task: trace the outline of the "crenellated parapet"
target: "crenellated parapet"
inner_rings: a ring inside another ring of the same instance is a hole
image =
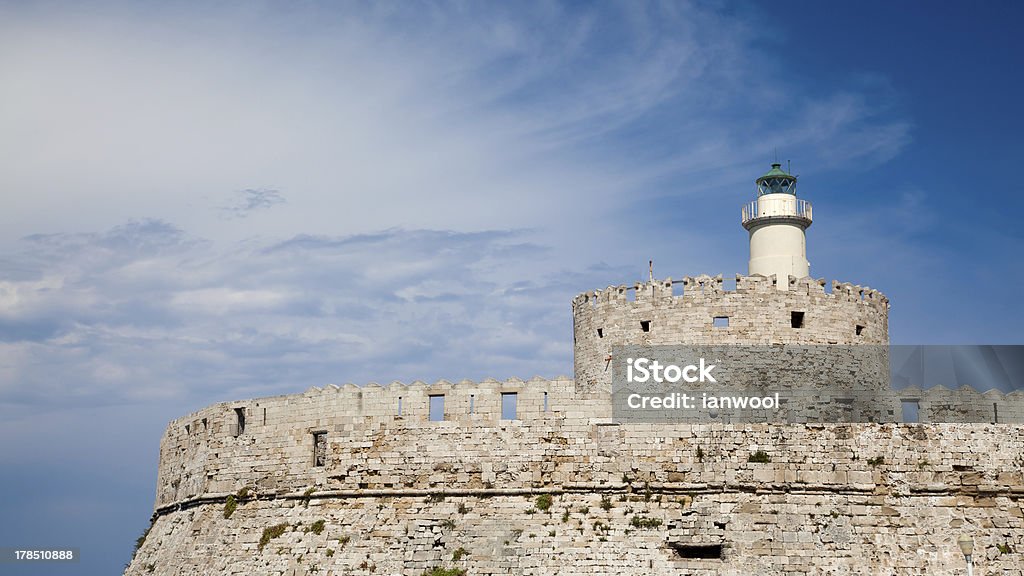
[[[314,486],[317,491],[402,491],[461,490],[481,493],[554,488],[583,481],[599,485],[635,472],[637,454],[666,462],[678,457],[670,443],[662,450],[648,442],[649,435],[706,439],[713,429],[722,437],[717,441],[701,440],[704,451],[712,451],[719,441],[723,453],[739,453],[738,463],[745,462],[746,435],[759,431],[812,436],[807,427],[821,424],[792,425],[736,422],[723,415],[710,423],[616,423],[606,401],[578,394],[572,380],[562,377],[553,379],[463,381],[454,383],[448,381],[312,387],[303,393],[215,404],[169,423],[161,441],[156,504],[157,512],[235,492],[244,487],[267,498],[302,492]],[[1004,393],[934,387],[874,392],[862,399],[846,398],[835,392],[788,398],[787,411],[804,410],[805,422],[866,422],[862,424],[824,424],[830,429],[870,432],[880,423],[937,423],[929,431],[980,429],[956,422],[1018,425],[1024,422],[1024,392]],[[869,405],[885,409],[865,420],[862,414],[835,412]],[[664,482],[665,469],[652,464],[650,482]],[[610,463],[606,456],[622,453],[621,463],[601,467],[596,462]],[[806,440],[807,451],[815,449],[816,441]]]
[[[618,285],[580,293],[572,301],[573,310],[586,305],[593,307],[603,304],[634,302],[665,303],[679,298],[699,299],[710,295],[734,293],[746,294],[753,293],[766,293],[777,288],[777,277],[757,275],[747,276],[736,274],[734,287],[728,288],[722,275],[712,276],[704,274],[696,276],[685,276],[679,279],[669,278],[625,285]],[[866,305],[887,310],[889,306],[888,298],[881,292],[869,287],[834,280],[829,283],[825,279],[797,278],[790,276],[788,280],[788,290],[802,294],[828,296],[838,300],[862,302]]]
[[[567,376],[548,380],[537,377],[526,381],[518,379],[451,382],[443,380],[428,385],[424,382],[313,387],[303,393],[215,404],[170,423],[161,441],[157,491],[157,508],[180,500],[228,490],[242,479],[268,489],[314,482],[327,483],[329,466],[315,466],[318,433],[325,442],[337,439],[339,435],[368,434],[381,429],[401,430],[418,428],[445,429],[457,435],[459,430],[492,429],[514,430],[567,418],[583,422],[610,414],[610,407],[576,399],[572,382]]]
[[[830,285],[823,279],[788,277],[785,289],[780,289],[775,276],[736,276],[734,284],[727,286],[723,276],[698,275],[636,283],[632,286],[621,285],[583,293],[573,299],[574,336],[574,365],[576,384],[580,391],[601,394],[610,390],[609,356],[614,345],[726,344],[760,345],[781,344],[888,344],[888,299],[880,292],[868,287],[833,281]]]

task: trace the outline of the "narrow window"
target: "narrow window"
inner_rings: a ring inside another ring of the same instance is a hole
[[[207,418],[203,418],[202,420],[203,430],[205,432],[207,431],[208,427],[208,420]]]
[[[640,321],[641,328],[643,332],[650,332],[650,327],[651,321],[647,320],[644,320]]]
[[[543,410],[544,412],[548,412],[548,392],[544,390],[543,395]]]
[[[321,467],[325,465],[326,459],[326,451],[327,447],[326,438],[326,431],[313,432],[313,465],[316,467]]]
[[[186,435],[190,435],[191,431],[191,426],[189,425],[185,425],[185,433]]]
[[[999,423],[998,409],[998,405],[997,403],[993,403],[993,423]]]
[[[718,316],[713,318],[713,327],[718,328],[725,328],[729,327],[729,317],[725,316]]]
[[[674,550],[678,557],[690,559],[723,559],[723,546],[720,544],[693,544],[669,543]]]
[[[598,328],[597,330],[597,334],[599,338],[603,338],[603,328]]]
[[[862,336],[865,326],[861,325],[856,325],[855,332],[856,336]]]
[[[804,328],[804,312],[800,311],[791,311],[791,324],[792,328]]]
[[[245,408],[235,408],[234,410],[236,418],[234,429],[234,436],[239,436],[244,433],[245,425]]]
[[[910,399],[912,400],[901,400],[902,408],[902,422],[909,423],[919,422],[919,404],[917,400]]]
[[[402,417],[403,401],[402,397],[398,397],[397,410],[397,415]]]
[[[471,414],[475,413],[475,395],[470,394],[470,402],[469,411]]]
[[[444,395],[429,395],[429,421],[444,421]]]
[[[506,420],[513,420],[517,419],[517,393],[502,393],[501,419]]]

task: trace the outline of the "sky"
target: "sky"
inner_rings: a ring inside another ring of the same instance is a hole
[[[678,3],[0,2],[0,441],[0,546],[75,546],[85,558],[77,567],[16,568],[16,574],[108,574],[121,571],[152,512],[159,438],[168,421],[214,402],[297,392],[324,385],[572,375],[570,299],[578,292],[644,280],[652,258],[656,277],[745,273],[748,248],[739,208],[754,197],[754,181],[777,158],[800,176],[799,194],[815,205],[807,240],[812,276],[871,286],[891,298],[890,339],[899,344],[1021,344],[1022,159],[1024,82],[1018,27],[1024,8],[1019,2]]]

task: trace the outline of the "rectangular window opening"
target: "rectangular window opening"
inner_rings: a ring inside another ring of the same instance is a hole
[[[320,467],[325,466],[326,460],[326,450],[327,446],[326,439],[326,431],[313,432],[313,463],[314,467]]]
[[[641,320],[640,322],[641,328],[643,332],[650,332],[651,321],[649,320]]]
[[[901,401],[902,409],[902,422],[907,423],[914,423],[919,422],[919,402],[915,399],[905,399]]]
[[[998,404],[997,403],[993,403],[993,423],[998,424],[999,422],[998,408]]]
[[[804,319],[805,313],[801,311],[791,311],[791,324],[792,328],[804,328]]]
[[[429,395],[429,421],[444,421],[444,402],[445,398],[444,395]]]
[[[236,418],[234,429],[234,436],[237,437],[244,433],[245,425],[245,408],[235,408],[234,410]]]
[[[730,319],[726,316],[716,316],[713,320],[713,327],[718,328],[725,328],[729,327]]]
[[[675,552],[678,557],[689,559],[723,559],[723,546],[720,544],[686,544],[674,542],[669,545]]]
[[[603,332],[603,328],[598,328],[597,331],[598,338],[602,338],[604,337]]]
[[[517,420],[517,393],[514,392],[510,393],[501,393],[501,420]]]
[[[857,336],[862,336],[865,328],[865,326],[861,325],[856,325],[855,330],[856,337]]]

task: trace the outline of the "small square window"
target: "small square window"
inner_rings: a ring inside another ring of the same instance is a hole
[[[313,463],[314,467],[320,467],[325,466],[326,460],[326,432],[313,432]]]
[[[501,420],[517,420],[517,393],[512,393],[502,393],[501,398],[502,402],[501,407]]]
[[[647,320],[644,320],[640,321],[641,328],[643,332],[650,332],[651,322],[652,321]]]
[[[729,317],[725,316],[716,316],[713,320],[713,327],[718,328],[725,328],[729,327],[730,321]]]
[[[444,421],[444,395],[429,395],[429,421]]]
[[[804,319],[805,313],[801,311],[791,311],[791,328],[804,328]]]
[[[239,436],[243,434],[245,429],[245,408],[234,408],[235,416],[235,420],[233,428],[233,434],[235,437]]]
[[[855,330],[855,334],[858,336],[862,336],[865,328],[865,326],[861,325],[856,325]]]
[[[691,559],[715,559],[719,560],[723,559],[723,546],[720,544],[696,544],[671,542],[669,546],[675,550],[677,557]]]

